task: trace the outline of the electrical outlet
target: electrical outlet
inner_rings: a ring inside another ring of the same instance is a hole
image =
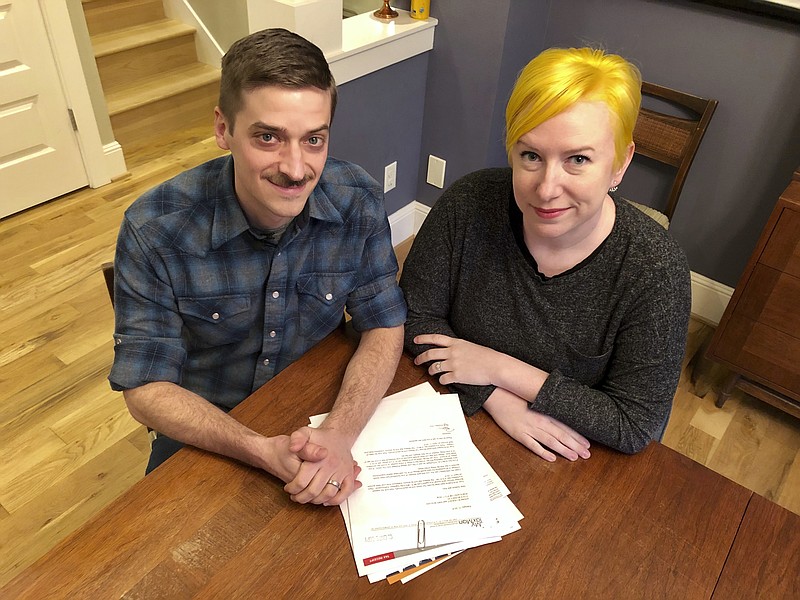
[[[444,189],[446,160],[429,154],[427,175],[426,182],[441,189]]]
[[[397,161],[396,161],[386,166],[384,172],[384,193],[388,192],[396,187],[396,181]]]

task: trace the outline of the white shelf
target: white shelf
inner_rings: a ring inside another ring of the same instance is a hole
[[[342,20],[342,49],[325,53],[337,84],[345,83],[430,50],[433,48],[434,31],[438,21],[434,18],[419,20],[411,18],[407,11],[396,9],[400,16],[390,21],[386,21],[376,18],[369,12]]]

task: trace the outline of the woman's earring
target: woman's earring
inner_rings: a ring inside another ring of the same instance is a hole
[[[612,187],[607,191],[611,192],[616,192],[618,188],[617,182],[615,181],[612,182]]]

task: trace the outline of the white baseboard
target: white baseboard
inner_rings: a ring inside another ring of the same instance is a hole
[[[719,323],[734,290],[727,286],[692,271],[691,276],[692,302],[691,311],[693,315],[702,321],[715,326]],[[390,225],[392,232],[392,244],[396,246],[418,232],[431,208],[417,201],[413,201],[389,216]]]
[[[107,175],[111,180],[126,173],[127,169],[122,148],[118,142],[114,141],[103,145],[103,152]]]
[[[389,216],[389,220],[392,236],[392,245],[396,246],[416,234],[421,226],[431,208],[417,201],[411,202]]]
[[[692,305],[690,310],[694,316],[703,321],[714,326],[718,325],[720,321],[734,290],[730,287],[708,278],[695,272],[691,272]]]

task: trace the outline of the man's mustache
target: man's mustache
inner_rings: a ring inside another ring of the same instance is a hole
[[[276,173],[267,175],[267,180],[277,186],[286,188],[293,187],[301,187],[313,179],[313,175],[307,174],[300,180],[295,180],[282,173]]]

